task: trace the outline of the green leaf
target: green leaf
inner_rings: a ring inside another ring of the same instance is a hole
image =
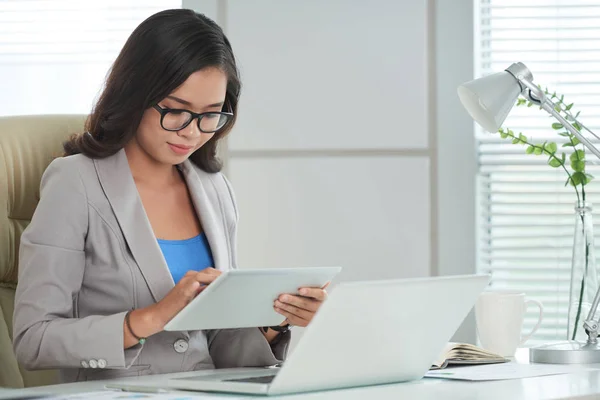
[[[552,98],[558,97],[556,95],[556,93],[555,91],[552,95]]]
[[[571,135],[570,133],[566,132],[562,132],[558,133],[560,136],[565,137],[570,137]]]
[[[570,157],[570,161],[579,160],[584,161],[585,159],[585,152],[582,150],[577,150],[571,154]]]
[[[520,141],[522,144],[526,144],[527,141],[527,137],[521,133],[519,133],[519,137]]]
[[[559,105],[556,105],[554,108],[555,111],[557,112],[561,112],[562,110]],[[541,107],[540,108],[541,110]]]
[[[554,123],[553,122],[552,127],[554,130],[559,130],[564,128],[564,126],[562,124],[558,123]]]
[[[564,100],[564,95],[561,95],[560,100],[561,104]]]
[[[537,155],[541,155],[543,153],[543,149],[540,147],[535,147],[534,150],[534,154]]]
[[[565,143],[561,146],[564,147],[574,147],[572,143],[568,142],[566,143]]]
[[[593,180],[594,178],[594,176],[590,174],[586,174],[588,173],[585,174],[587,179],[586,180],[586,184]]]
[[[561,155],[561,160],[563,165],[564,165],[566,158],[566,154],[563,152]]]
[[[556,168],[563,166],[560,160],[553,157],[552,157],[548,160],[548,164],[553,167]]]
[[[570,111],[574,104],[575,103],[572,103],[566,106],[566,111]]]
[[[557,147],[556,143],[552,142],[550,143],[549,143],[545,146],[545,150],[550,153],[553,154],[557,151]]]
[[[577,145],[580,144],[580,142],[578,138],[574,136],[571,139],[572,142],[575,147]]]
[[[534,153],[534,147],[530,145],[530,147],[529,145],[526,149],[526,154],[530,154]]]
[[[585,162],[579,160],[575,160],[571,162],[571,168],[578,173],[582,173],[585,169]]]
[[[533,106],[533,103],[532,102],[528,102],[527,107],[529,107]]]
[[[580,114],[581,111],[578,111],[575,116],[575,118],[578,118]]]
[[[501,138],[506,139],[508,137],[508,133],[505,132],[501,132],[500,134]]]
[[[512,141],[513,145],[514,144],[520,143],[520,139],[517,137],[515,137]]]
[[[575,186],[580,184],[586,180],[587,179],[584,173],[580,172],[575,172],[572,176],[572,184]]]
[[[571,177],[568,177],[564,185],[565,187],[571,183],[572,185],[571,181]]]
[[[579,131],[581,131],[582,128],[580,124],[576,122],[573,125],[575,128],[576,129]]]

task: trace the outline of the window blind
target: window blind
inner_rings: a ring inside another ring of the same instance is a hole
[[[529,297],[542,301],[545,308],[544,322],[533,340],[537,342],[566,338],[571,256],[574,233],[576,194],[571,186],[564,187],[567,176],[565,171],[547,166],[547,157],[525,154],[525,146],[514,144],[496,134],[488,134],[477,128],[476,135],[478,161],[477,204],[478,243],[478,271],[492,273],[492,287],[524,291]],[[579,121],[600,135],[600,0],[475,0],[475,40],[476,76],[482,76],[503,70],[514,62],[522,61],[532,72],[536,83],[564,97],[565,104],[575,103],[571,111],[580,112]],[[504,125],[517,133],[521,132],[534,142],[554,141],[560,148],[564,140],[550,127],[555,120],[544,111],[534,106],[514,108]],[[600,163],[591,152],[586,152],[587,171],[597,178],[585,187],[587,198],[594,206],[596,256],[600,260],[600,232],[597,228],[600,215],[600,167],[589,162]],[[533,306],[526,316],[524,332],[528,332],[538,318]],[[568,159],[568,148],[564,148]]]
[[[107,0],[97,1],[63,0],[0,0],[0,116],[9,115],[76,113],[89,113],[96,97],[100,92],[107,72],[128,37],[138,24],[151,15],[164,9],[181,8],[181,0]]]

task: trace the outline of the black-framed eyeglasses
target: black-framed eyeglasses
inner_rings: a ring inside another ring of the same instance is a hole
[[[178,131],[184,129],[195,119],[199,120],[197,122],[199,130],[204,133],[213,133],[224,127],[233,117],[233,113],[225,112],[213,112],[195,113],[191,111],[183,109],[176,109],[162,108],[158,104],[153,106],[161,115],[160,121],[162,128],[168,131]]]

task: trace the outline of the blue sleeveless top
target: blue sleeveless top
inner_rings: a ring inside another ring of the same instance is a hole
[[[214,263],[208,241],[204,233],[195,237],[183,240],[169,240],[157,239],[174,281],[176,285],[189,270],[200,271],[209,267],[214,267]]]

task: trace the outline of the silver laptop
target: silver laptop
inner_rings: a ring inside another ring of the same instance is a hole
[[[471,309],[479,293],[483,291],[489,281],[489,275],[458,276],[365,282],[342,283],[337,286],[317,314],[294,350],[281,367],[254,371],[237,371],[170,379],[168,387],[185,390],[229,392],[264,395],[274,395],[382,384],[415,380],[422,378]]]

